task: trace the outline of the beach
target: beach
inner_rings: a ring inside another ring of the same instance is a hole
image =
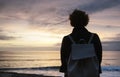
[[[55,77],[53,76],[46,76],[42,75],[30,74],[20,73],[8,72],[0,72],[0,77]]]
[[[12,69],[14,68],[10,69],[11,68],[7,69],[9,68],[3,69],[1,69],[0,72],[0,77],[64,77],[64,74],[59,72],[59,67],[46,67],[42,68],[16,68]],[[112,66],[106,66],[102,67],[102,73],[101,75],[100,73],[101,77],[120,77],[120,72],[119,74],[120,70],[120,67],[118,66],[110,67]]]
[[[49,51],[42,51],[44,52],[38,51],[20,51],[22,52],[14,51],[1,51],[0,58],[0,77],[64,77],[64,74],[59,72],[60,62],[60,55],[58,51],[53,51],[55,52]],[[120,52],[118,51],[105,51],[103,54],[102,68],[102,72],[101,77],[120,77],[120,57],[117,55],[120,55]]]

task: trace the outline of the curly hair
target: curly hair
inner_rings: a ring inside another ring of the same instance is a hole
[[[83,27],[87,26],[88,22],[89,22],[89,18],[88,13],[87,15],[84,11],[78,10],[74,10],[72,14],[71,14],[69,18],[70,20],[71,26],[76,27]]]

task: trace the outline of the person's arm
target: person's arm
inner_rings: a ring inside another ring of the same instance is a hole
[[[65,36],[62,41],[60,53],[61,57],[60,55],[61,59],[61,63],[60,72],[66,72],[67,66],[67,62],[66,64],[67,60],[66,62],[67,58],[66,60],[67,51],[66,53],[67,49],[67,40]]]
[[[99,61],[99,66],[100,64],[99,69],[100,69],[99,72],[101,73],[102,72],[101,69],[102,56],[102,46],[99,36],[96,34],[95,33],[94,40],[94,44],[97,57]]]

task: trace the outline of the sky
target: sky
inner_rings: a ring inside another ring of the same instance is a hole
[[[120,8],[120,0],[0,0],[0,48],[1,50],[15,48],[13,49],[28,48],[29,50],[30,46],[32,50],[33,49],[36,47],[40,49],[43,49],[45,46],[48,50],[50,48],[48,47],[53,47],[54,50],[56,46],[57,47],[60,47],[61,42],[63,37],[66,35],[70,34],[73,28],[73,27],[70,26],[69,17],[69,16],[73,11],[75,9],[86,11],[87,14],[89,14],[90,20],[88,25],[86,28],[90,31],[98,34],[102,42],[104,47],[103,48],[110,50],[112,50],[108,48],[113,48],[113,50],[120,50],[120,48],[117,46],[120,46]]]

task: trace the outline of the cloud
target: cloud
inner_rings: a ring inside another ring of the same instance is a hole
[[[120,46],[119,48],[120,44],[120,41],[106,41],[108,42],[103,42],[102,44],[104,52],[105,51],[120,51]]]
[[[60,47],[61,45],[61,43],[57,43],[53,46],[57,46]]]
[[[116,29],[120,28],[120,26],[116,25],[116,26],[111,25],[107,25],[106,28],[115,28],[113,29],[117,28]]]
[[[4,32],[4,30],[0,29],[0,40],[12,40],[16,38],[16,37],[6,35]]]
[[[42,26],[44,25],[44,27],[46,26],[55,24],[56,26],[57,22],[56,23],[57,19],[59,23],[58,17],[59,18],[56,14],[56,16],[54,16],[56,12],[56,3],[55,5],[56,1],[54,0],[50,1],[48,0],[44,1],[46,0],[33,0],[35,1],[31,0],[11,0],[9,3],[9,0],[1,0],[0,3],[4,5],[0,5],[2,9],[0,12],[0,19],[3,20],[4,20],[4,24],[6,20],[6,23],[8,22],[7,20],[23,20],[27,22],[33,26],[33,25]],[[48,4],[50,5],[52,6],[48,6]]]
[[[0,28],[0,33],[3,32],[2,28],[1,30]]]
[[[120,51],[120,46],[119,48],[120,44],[120,34],[118,34],[114,37],[110,38],[107,38],[111,40],[112,41],[106,41],[102,42],[103,48],[103,50],[112,51]]]
[[[15,39],[15,37],[4,35],[0,35],[0,40],[11,40]]]
[[[113,41],[120,41],[120,33],[117,34],[113,37],[107,37],[103,39],[105,39]]]
[[[41,30],[45,29],[50,31],[50,30],[54,32],[58,31],[58,32],[64,27],[61,25],[69,25],[68,22],[69,22],[68,17],[71,12],[75,9],[78,8],[86,11],[91,14],[91,13],[93,14],[97,12],[99,12],[103,10],[117,6],[120,2],[120,0],[101,0],[103,1],[97,0],[68,0],[70,1],[66,0],[9,0],[0,0],[0,24],[2,24],[2,22],[5,27],[4,23],[9,23],[7,22],[18,21],[24,21],[28,23],[29,23],[29,27],[33,28],[34,27]],[[65,28],[65,29],[69,27],[68,26],[63,28]],[[59,29],[57,30],[55,29],[59,27]],[[63,31],[65,30],[62,29]],[[23,26],[22,24],[21,26]],[[13,23],[14,25],[14,22]],[[1,26],[3,25],[0,25]]]
[[[109,39],[116,41],[120,41],[120,33],[116,35],[117,36]]]
[[[61,24],[66,22],[67,21],[66,18],[68,16],[69,12],[73,11],[72,10],[77,8],[82,9],[91,13],[97,12],[98,10],[98,12],[102,10],[116,6],[120,3],[120,1],[119,0],[113,1],[115,0],[101,0],[103,1],[97,0],[89,0],[91,1],[86,0],[82,1],[84,0],[69,0],[69,2],[66,0],[51,0],[53,1],[49,0],[10,0],[12,1],[6,0],[1,0],[0,3],[1,4],[3,5],[0,5],[2,10],[1,9],[1,14],[6,16],[6,18],[12,18],[25,20],[31,23],[31,20],[33,24],[37,23],[36,24],[44,25],[42,24],[46,25],[47,23],[47,25],[51,23],[51,25]]]
[[[82,5],[81,7],[81,5],[77,7],[80,9],[82,9],[90,13],[100,12],[100,11],[110,8],[117,6],[120,4],[120,0],[94,0],[94,1],[86,5]]]

